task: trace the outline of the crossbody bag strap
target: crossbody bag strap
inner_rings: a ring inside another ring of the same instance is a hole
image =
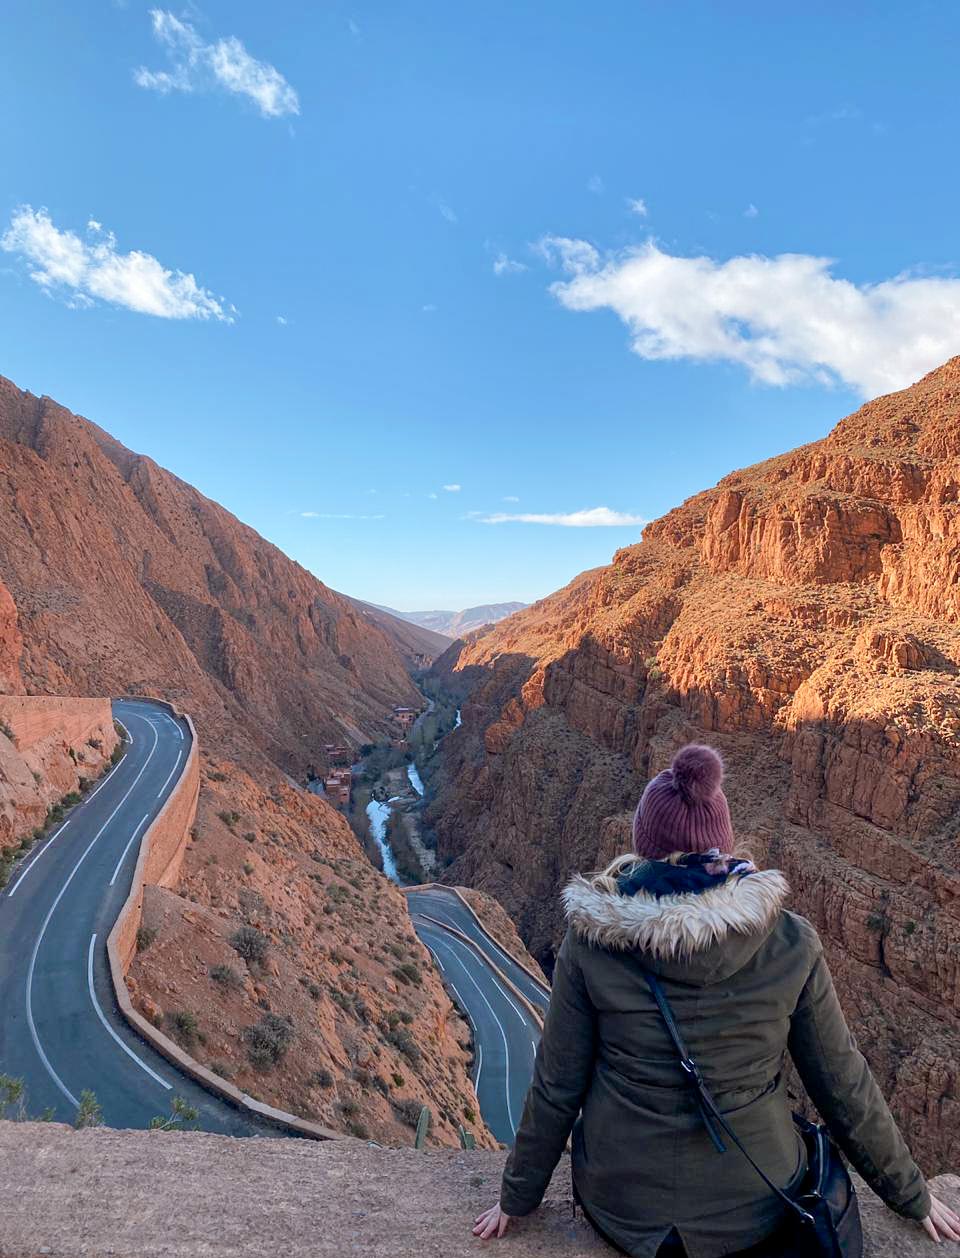
[[[708,1133],[719,1152],[727,1151],[718,1130],[722,1131],[740,1151],[768,1188],[805,1222],[812,1223],[813,1217],[771,1180],[754,1160],[720,1110],[706,1085],[696,1061],[692,1057],[683,1038],[659,980],[651,971],[643,967],[643,974],[657,1005],[680,1060],[681,1067],[687,1075],[696,1093],[701,1116]]]

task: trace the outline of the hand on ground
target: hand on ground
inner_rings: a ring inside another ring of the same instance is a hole
[[[936,1197],[932,1197],[930,1214],[922,1222],[922,1226],[933,1241],[940,1243],[943,1239],[956,1242],[960,1241],[960,1216]]]
[[[502,1237],[506,1231],[512,1218],[502,1211],[499,1202],[480,1214],[475,1221],[473,1231],[474,1235],[484,1240],[496,1237]]]

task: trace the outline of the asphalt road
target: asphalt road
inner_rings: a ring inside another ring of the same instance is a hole
[[[102,1108],[104,1122],[111,1127],[145,1128],[155,1115],[169,1116],[172,1097],[179,1096],[198,1109],[201,1129],[235,1135],[281,1135],[277,1129],[252,1120],[181,1075],[131,1030],[116,1008],[107,965],[106,939],[129,892],[141,837],[175,785],[189,750],[190,730],[161,707],[146,701],[115,701],[114,714],[127,730],[131,741],[121,761],[51,835],[14,867],[9,885],[0,895],[0,1071],[25,1082],[28,1114],[36,1116],[49,1109],[57,1120],[73,1122],[82,1090],[93,1090]]]
[[[531,1003],[545,1013],[551,992],[549,987],[535,980],[503,949],[482,930],[474,917],[453,892],[437,889],[407,892],[411,914],[431,917],[464,933],[479,946],[495,965],[500,968]]]
[[[531,1079],[540,1030],[534,1018],[505,986],[484,959],[466,942],[417,913],[411,903],[412,920],[418,935],[433,956],[449,992],[466,1014],[473,1028],[476,1053],[473,1081],[481,1113],[487,1125],[500,1142],[509,1145],[513,1142]]]

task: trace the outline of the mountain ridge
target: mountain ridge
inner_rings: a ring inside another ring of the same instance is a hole
[[[399,619],[412,623],[452,640],[462,637],[488,624],[494,624],[527,607],[525,603],[515,601],[500,603],[484,604],[455,611],[439,610],[404,612],[382,605],[370,604],[377,609]]]

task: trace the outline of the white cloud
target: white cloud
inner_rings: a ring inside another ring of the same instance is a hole
[[[380,520],[385,518],[384,514],[335,513],[311,511],[304,511],[299,513],[302,518],[319,519],[362,520]]]
[[[35,210],[27,204],[14,212],[8,228],[0,239],[0,248],[24,258],[32,267],[30,277],[47,292],[65,294],[70,305],[89,306],[97,299],[141,313],[174,319],[214,319],[230,323],[236,310],[199,285],[192,274],[166,269],[156,258],[140,251],[118,253],[115,236],[98,225],[89,229],[94,240],[84,240],[74,232],[56,228],[45,209]]]
[[[437,308],[436,304],[429,303],[421,306],[421,311],[424,313],[432,313],[436,312]]]
[[[434,204],[444,219],[449,222],[454,224],[459,221],[456,213],[450,205],[440,197],[434,197]]]
[[[442,487],[445,492],[452,493],[456,493],[461,491],[462,485],[456,483],[442,485]]]
[[[87,223],[87,230],[93,233],[99,233],[103,231],[102,223],[92,218],[90,218]]]
[[[859,284],[833,276],[831,260],[802,254],[737,256],[721,262],[705,256],[683,257],[666,254],[653,242],[602,258],[591,244],[578,240],[548,237],[539,243],[540,254],[564,267],[571,279],[553,284],[551,291],[564,306],[573,311],[613,310],[630,329],[632,350],[643,358],[730,362],[744,366],[754,380],[780,386],[796,382],[843,383],[867,396],[901,388],[960,351],[960,278],[940,278],[901,274],[875,284]]]
[[[594,174],[588,180],[586,185],[587,189],[591,194],[598,195],[602,195],[605,189],[604,181],[599,174]]]
[[[648,213],[648,208],[644,198],[627,198],[626,203],[630,212],[642,217],[647,217]]]
[[[192,92],[219,87],[231,93],[250,98],[264,117],[279,117],[300,112],[298,94],[276,68],[251,56],[241,41],[234,36],[223,37],[211,43],[205,42],[192,25],[163,10],[153,9],[150,13],[154,36],[163,45],[171,64],[171,69],[155,71],[142,66],[133,71],[135,82],[141,87],[167,94],[173,91]]]
[[[503,252],[499,252],[496,256],[493,262],[493,271],[498,276],[509,274],[521,273],[529,269],[526,264],[510,258]]]
[[[286,317],[278,314],[275,318],[276,323],[281,326],[285,327],[289,325],[289,321]]]
[[[438,499],[439,495],[435,492],[429,492],[427,495],[428,499],[434,500]]]
[[[648,522],[644,518],[634,514],[616,511],[604,506],[567,513],[524,513],[520,514],[494,513],[480,517],[480,522],[486,524],[517,523],[548,525],[564,527],[602,527],[641,526]]]
[[[502,500],[505,502],[514,503],[518,503],[520,500],[518,496],[512,495],[507,495],[509,496],[504,496]]]
[[[756,218],[759,214],[758,208],[752,203],[750,203],[743,212],[743,216],[749,218]]]

